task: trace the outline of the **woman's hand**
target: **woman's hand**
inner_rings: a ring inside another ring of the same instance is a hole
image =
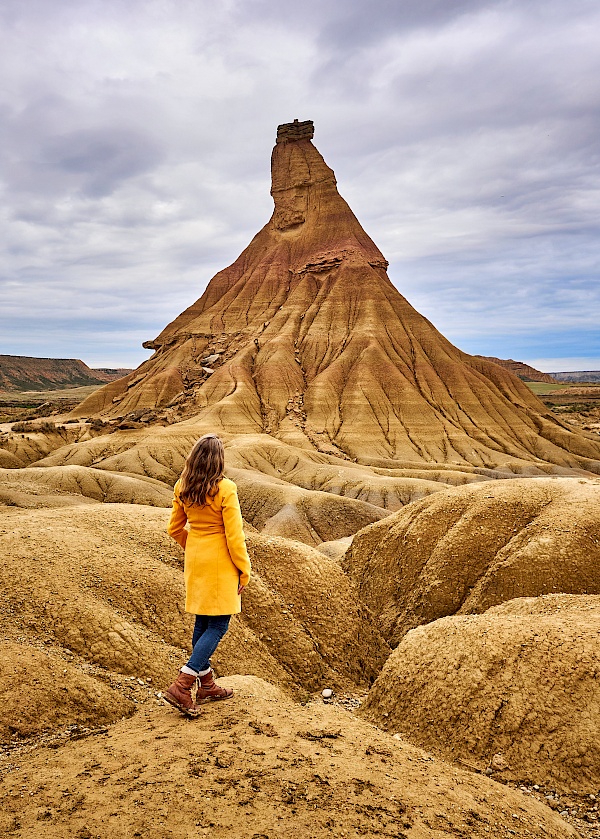
[[[240,595],[241,595],[244,590],[245,590],[246,586],[240,583],[238,587],[237,594]]]

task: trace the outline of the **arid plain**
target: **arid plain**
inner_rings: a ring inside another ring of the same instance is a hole
[[[312,123],[281,125],[272,157],[273,216],[236,261],[213,278],[201,297],[146,345],[154,353],[138,369],[98,389],[68,414],[0,435],[1,585],[0,835],[113,839],[211,836],[241,839],[383,836],[410,839],[453,837],[568,837],[600,835],[600,435],[571,425],[541,402],[519,378],[496,363],[460,352],[404,299],[387,278],[387,262],[338,193],[334,174],[312,143]],[[226,472],[238,485],[254,572],[242,609],[212,663],[235,693],[233,700],[208,706],[197,720],[186,720],[159,700],[189,646],[192,618],[183,612],[182,551],[165,535],[173,486],[194,440],[207,431],[218,432],[226,445]],[[322,688],[333,688],[333,700],[321,699]]]

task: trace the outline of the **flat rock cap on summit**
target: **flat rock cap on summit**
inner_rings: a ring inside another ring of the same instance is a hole
[[[292,123],[280,124],[277,129],[277,143],[294,141],[306,139],[311,140],[314,135],[314,124],[312,120],[308,120],[300,122],[296,118]]]

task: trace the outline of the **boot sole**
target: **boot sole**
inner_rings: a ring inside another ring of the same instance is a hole
[[[180,703],[173,697],[167,694],[163,694],[162,698],[163,702],[170,705],[178,710],[183,714],[191,718],[198,717],[200,712],[196,709],[189,709],[184,706]]]
[[[233,698],[234,694],[233,693],[228,695],[222,696],[210,696],[200,699],[196,698],[196,704],[205,704],[211,702],[217,701],[221,701]]]

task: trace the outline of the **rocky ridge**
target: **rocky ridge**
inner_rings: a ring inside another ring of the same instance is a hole
[[[510,359],[505,360],[496,357],[476,356],[497,364],[513,373],[524,381],[556,383],[557,379],[553,378],[553,374],[544,373],[523,362],[517,361]]]

